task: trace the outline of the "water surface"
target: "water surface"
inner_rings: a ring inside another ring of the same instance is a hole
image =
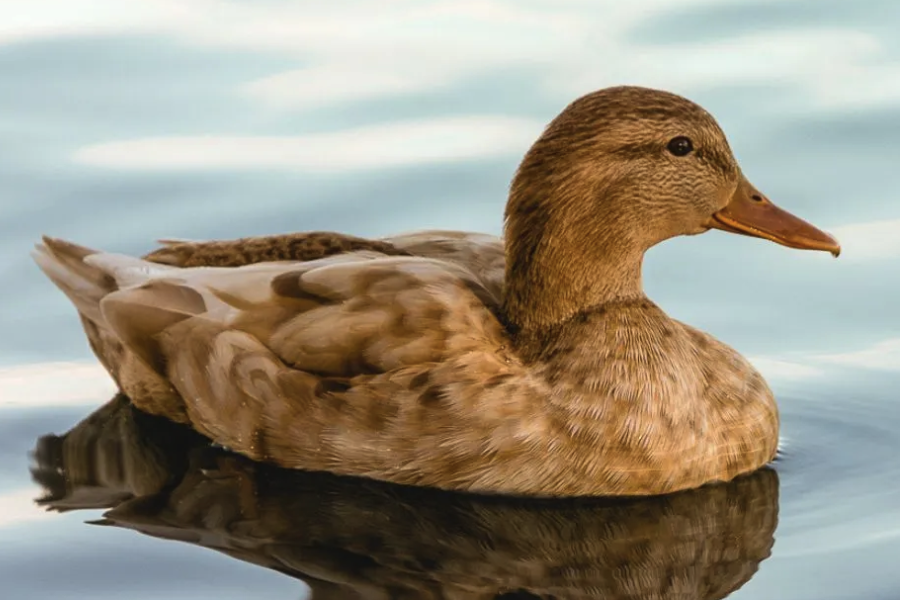
[[[521,588],[562,597],[617,596],[627,581],[672,598],[896,598],[900,577],[892,559],[900,550],[900,484],[898,480],[900,359],[900,210],[893,178],[900,152],[900,5],[884,0],[868,2],[792,0],[601,2],[357,2],[144,2],[138,11],[108,0],[47,0],[0,8],[0,271],[5,285],[0,304],[0,574],[9,598],[268,598],[303,597],[312,586],[323,597],[399,597],[400,590],[474,599]],[[773,470],[728,486],[638,505],[536,505],[453,497],[314,476],[285,475],[203,447],[144,421],[119,415],[97,441],[55,448],[46,441],[36,464],[28,455],[44,434],[63,434],[108,401],[114,390],[91,356],[71,305],[33,266],[27,253],[42,232],[119,252],[147,252],[158,237],[218,238],[312,229],[336,229],[364,236],[433,226],[499,232],[506,189],[516,163],[544,124],[577,94],[620,82],[668,88],[700,102],[718,117],[748,177],[775,202],[839,236],[845,250],[840,260],[719,233],[668,242],[650,251],[644,272],[649,295],[673,316],[710,332],[750,357],[771,382],[783,412],[783,453]],[[79,510],[47,511],[33,501],[46,495]],[[104,526],[87,525],[115,506]]]

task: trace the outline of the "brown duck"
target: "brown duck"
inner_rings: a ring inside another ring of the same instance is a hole
[[[773,205],[743,175],[718,124],[704,109],[677,95],[645,88],[616,86],[578,98],[553,120],[527,153],[512,181],[503,238],[458,232],[425,232],[375,240],[319,232],[220,242],[171,242],[143,259],[95,251],[47,237],[34,255],[41,268],[75,302],[95,353],[138,408],[185,423],[220,444],[252,458],[291,468],[318,470],[446,489],[529,495],[647,495],[677,491],[753,471],[773,460],[778,442],[779,418],[773,395],[760,374],[732,348],[670,317],[643,295],[641,261],[647,249],[673,236],[703,233],[712,228],[764,238],[791,247],[840,253],[836,239]]]

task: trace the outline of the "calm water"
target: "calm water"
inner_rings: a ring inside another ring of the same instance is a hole
[[[900,211],[895,182],[900,149],[900,6],[897,2],[651,0],[639,2],[520,1],[258,2],[148,0],[133,6],[110,0],[44,0],[0,6],[0,254],[0,522],[0,578],[3,598],[304,598],[421,597],[486,598],[518,588],[556,597],[803,599],[896,598],[900,592],[900,436]],[[751,358],[773,385],[783,412],[783,455],[772,470],[729,485],[637,503],[526,503],[455,496],[274,471],[211,449],[189,435],[109,401],[114,390],[91,356],[71,305],[32,265],[27,252],[42,232],[119,252],[144,253],[161,237],[216,238],[312,229],[337,229],[365,236],[433,226],[498,232],[507,183],[519,158],[545,122],[580,93],[619,82],[670,88],[702,103],[719,118],[748,177],[774,201],[839,236],[845,250],[840,260],[717,232],[664,244],[650,252],[645,271],[647,292],[672,315],[711,332]],[[99,409],[64,440],[46,434],[62,434]]]

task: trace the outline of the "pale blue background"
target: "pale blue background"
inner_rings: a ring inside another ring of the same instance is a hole
[[[668,88],[697,100],[719,118],[748,177],[775,202],[841,237],[845,254],[838,260],[719,232],[664,244],[650,252],[645,271],[648,293],[671,314],[723,338],[755,361],[773,385],[783,406],[786,461],[782,465],[781,520],[774,555],[734,598],[890,598],[900,591],[900,538],[896,391],[900,382],[900,210],[896,192],[900,132],[900,3],[839,0],[457,1],[302,1],[148,0],[131,6],[111,0],[43,0],[0,4],[0,356],[0,512],[0,578],[11,597],[117,597],[126,589],[131,598],[296,597],[303,587],[295,581],[200,549],[79,524],[95,513],[45,517],[31,506],[26,454],[39,434],[64,430],[106,398],[103,376],[72,378],[94,364],[71,306],[31,263],[27,252],[42,232],[121,252],[144,252],[160,237],[216,238],[310,229],[334,229],[368,236],[424,227],[459,228],[498,232],[508,182],[519,158],[544,123],[577,95],[610,84],[631,83]],[[270,136],[287,136],[295,158],[274,147]]]

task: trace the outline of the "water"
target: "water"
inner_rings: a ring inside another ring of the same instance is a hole
[[[900,5],[892,2],[654,0],[646,2],[333,2],[180,3],[156,0],[132,8],[107,0],[45,0],[0,8],[0,270],[5,286],[0,301],[0,576],[8,598],[234,598],[336,597],[489,597],[521,588],[558,597],[631,597],[797,599],[895,598],[900,588],[900,486],[898,481],[900,358],[900,211],[893,178],[900,150]],[[404,490],[325,477],[280,474],[213,450],[123,408],[78,430],[65,445],[44,441],[36,462],[28,457],[42,435],[64,433],[111,398],[114,390],[89,353],[72,307],[35,268],[26,254],[42,232],[121,252],[144,253],[161,237],[217,238],[311,229],[338,229],[363,236],[434,226],[498,232],[507,183],[521,154],[546,121],[582,92],[620,82],[668,88],[697,100],[716,114],[751,181],[777,203],[839,236],[845,250],[840,260],[719,233],[668,242],[650,251],[645,270],[647,293],[673,316],[710,332],[750,357],[771,382],[783,412],[783,449],[773,469],[726,487],[638,503],[518,503]],[[33,502],[49,493],[72,510],[49,511]],[[55,472],[59,465],[72,477],[67,488]],[[115,506],[104,526],[88,525]]]

